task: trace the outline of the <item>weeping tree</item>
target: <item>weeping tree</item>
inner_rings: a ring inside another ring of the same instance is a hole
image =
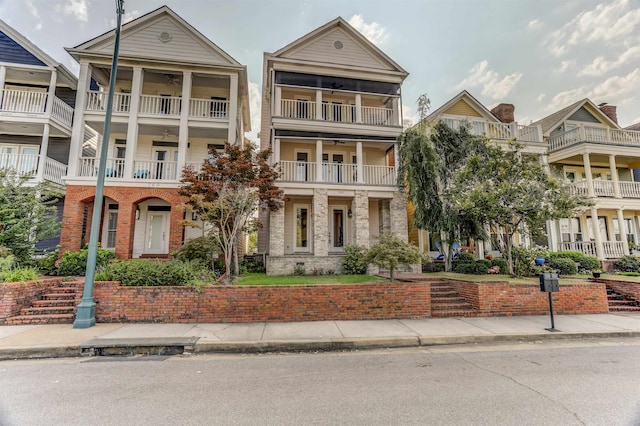
[[[413,224],[417,227],[439,235],[444,256],[446,272],[451,270],[452,244],[464,238],[486,239],[484,226],[478,217],[462,211],[448,196],[457,176],[469,157],[485,150],[485,140],[471,134],[465,125],[458,130],[452,129],[440,121],[431,127],[422,116],[420,124],[402,134],[398,139],[399,149],[399,185],[405,189],[408,199],[415,208],[413,219]],[[428,106],[428,99],[421,98],[419,104]]]
[[[212,226],[214,230],[212,235],[220,245],[220,248],[224,255],[228,279],[238,274],[238,245],[240,236],[244,233],[253,231],[258,224],[254,217],[258,208],[266,208],[272,211],[278,210],[282,205],[282,191],[274,184],[279,172],[268,163],[270,151],[256,151],[253,145],[247,144],[243,147],[226,143],[223,151],[218,151],[212,146],[208,158],[198,171],[188,167],[183,170],[180,194],[189,197],[187,204],[190,209],[199,215],[204,222]]]
[[[579,196],[572,195],[562,186],[561,181],[550,175],[541,164],[539,155],[522,153],[522,146],[512,141],[508,147],[488,146],[484,152],[477,152],[469,158],[465,165],[456,175],[454,184],[450,187],[448,197],[458,210],[485,223],[492,225],[501,230],[505,241],[505,252],[510,274],[514,274],[512,251],[515,235],[519,232],[528,232],[533,237],[539,236],[543,231],[547,220],[571,217],[590,205],[589,201]]]

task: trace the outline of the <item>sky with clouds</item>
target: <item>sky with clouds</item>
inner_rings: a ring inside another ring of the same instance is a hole
[[[211,40],[248,68],[252,99],[252,114],[255,120],[259,111],[262,57],[264,51],[272,52],[338,16],[342,16],[411,74],[403,86],[404,118],[416,119],[416,100],[420,94],[427,93],[435,110],[464,88],[489,108],[503,102],[516,104],[516,120],[523,124],[539,119],[584,97],[588,97],[597,104],[604,102],[618,106],[619,123],[624,127],[640,121],[640,0],[516,0],[312,0],[125,0],[126,20],[130,20],[166,4]],[[77,45],[115,27],[115,2],[110,0],[0,0],[0,18],[77,74],[78,66],[63,48]]]

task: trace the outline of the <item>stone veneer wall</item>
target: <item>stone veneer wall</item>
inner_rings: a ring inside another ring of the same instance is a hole
[[[477,310],[479,315],[542,315],[549,312],[548,294],[540,291],[539,285],[515,285],[500,281],[492,282],[476,282],[452,280],[445,280],[451,286]],[[606,313],[610,311],[609,310],[605,284],[582,283],[578,284],[561,284],[559,292],[553,293],[553,300],[554,312],[560,314],[585,314]]]
[[[296,265],[303,262],[306,274],[310,275],[315,273],[322,274],[342,274],[342,255],[315,256],[311,255],[296,255],[276,256],[268,255],[266,260],[267,264],[266,266],[267,274],[271,276],[284,275],[293,275]]]
[[[21,309],[30,307],[34,300],[39,300],[43,294],[47,292],[53,287],[57,286],[62,282],[62,278],[52,278],[39,281],[12,283],[0,283],[0,324],[5,324],[7,318],[19,315]]]
[[[207,286],[201,294],[188,287],[124,287],[115,282],[96,282],[94,290],[94,297],[96,301],[96,321],[101,322],[155,322],[178,323],[239,322],[274,322],[336,320],[361,320],[423,318],[431,316],[430,284],[426,283],[394,283],[274,286]]]

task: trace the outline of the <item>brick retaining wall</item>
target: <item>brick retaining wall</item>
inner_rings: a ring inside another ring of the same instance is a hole
[[[595,279],[593,280],[599,283],[603,283],[608,286],[609,286],[616,292],[640,303],[640,283],[636,282],[613,280],[601,279]]]
[[[535,284],[527,285],[520,284],[516,285],[504,281],[486,282],[475,282],[452,280],[447,280],[447,283],[454,287],[481,315],[541,315],[549,312],[548,294],[540,291],[539,285]],[[605,313],[609,311],[605,284],[584,283],[576,284],[561,284],[559,292],[553,293],[553,300],[554,312],[560,314],[586,314]]]
[[[51,278],[38,281],[13,283],[0,283],[0,324],[5,324],[7,318],[14,316],[19,315],[21,309],[30,307],[34,300],[39,300],[43,294],[47,292],[51,288],[57,286],[62,282],[62,278]]]
[[[362,320],[424,318],[431,315],[430,285],[426,283],[400,283],[278,286],[237,286],[223,287],[219,286],[205,287],[201,294],[187,287],[125,287],[113,282],[100,282],[95,284],[94,295],[96,302],[96,321],[101,322],[172,322],[191,323],[224,322],[256,322],[269,321],[273,322],[335,320]]]

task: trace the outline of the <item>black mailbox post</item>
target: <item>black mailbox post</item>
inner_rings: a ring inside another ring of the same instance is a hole
[[[540,283],[540,291],[548,293],[549,301],[550,312],[551,322],[551,328],[545,328],[549,331],[554,332],[559,330],[555,329],[554,322],[553,309],[552,292],[559,292],[559,277],[558,273],[550,272],[544,272],[539,275]]]

